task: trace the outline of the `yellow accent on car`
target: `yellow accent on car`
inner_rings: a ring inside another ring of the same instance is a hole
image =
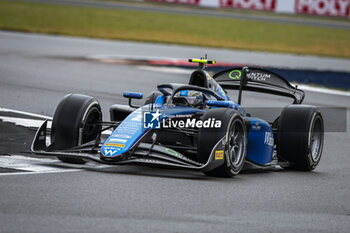
[[[224,151],[222,150],[218,150],[220,151],[215,151],[215,160],[222,160],[224,156]]]
[[[119,147],[123,148],[126,146],[124,144],[116,143],[106,143],[105,146]]]
[[[215,60],[211,60],[199,59],[189,59],[189,62],[198,63],[213,64],[217,63],[216,62]]]

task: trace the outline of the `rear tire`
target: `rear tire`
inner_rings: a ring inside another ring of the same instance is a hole
[[[301,105],[291,105],[284,108],[279,119],[278,128],[278,143],[277,152],[280,159],[281,160],[289,161],[290,165],[284,168],[289,168],[297,170],[310,171],[314,169],[318,164],[321,158],[324,141],[324,128],[323,119],[319,109],[313,106]]]
[[[217,120],[221,120],[221,129],[205,128],[200,128],[198,135],[198,161],[202,163],[206,163],[216,143],[224,137],[226,142],[224,153],[224,164],[210,171],[204,173],[209,176],[222,177],[232,177],[238,174],[241,170],[244,164],[246,154],[247,134],[245,123],[241,116],[233,109],[222,108],[212,109],[203,115],[202,120],[204,121],[210,118],[214,118]]]
[[[78,94],[69,94],[62,99],[56,109],[53,119],[51,133],[51,148],[55,150],[62,150],[72,148],[96,139],[100,134],[102,126],[100,125],[90,125],[94,122],[102,122],[102,115],[101,108],[97,100],[89,96]],[[76,158],[69,158],[57,157],[61,161],[66,163],[83,164],[87,162],[84,159]]]

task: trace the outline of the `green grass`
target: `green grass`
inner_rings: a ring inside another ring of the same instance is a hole
[[[24,2],[17,2],[0,0],[0,29],[75,36],[141,41],[180,44],[201,46],[266,51],[341,57],[350,58],[350,30],[332,29],[317,27],[272,23],[208,17],[181,15],[122,10],[115,10],[44,4]]]

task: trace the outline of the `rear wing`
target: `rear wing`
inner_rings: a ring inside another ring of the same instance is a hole
[[[301,104],[304,99],[305,95],[303,91],[294,87],[285,79],[279,75],[270,71],[259,68],[234,67],[220,72],[215,74],[213,77],[224,89],[245,90],[277,95],[289,97],[294,99],[294,104]]]

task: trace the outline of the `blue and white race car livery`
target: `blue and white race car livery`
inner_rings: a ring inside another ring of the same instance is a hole
[[[32,152],[39,155],[54,156],[65,163],[84,163],[88,160],[114,165],[139,164],[201,171],[210,176],[231,177],[238,174],[245,164],[261,167],[276,165],[286,168],[311,171],[317,166],[321,157],[324,139],[323,119],[319,109],[315,106],[303,105],[304,92],[294,87],[281,76],[260,68],[236,67],[222,71],[211,76],[205,69],[205,64],[216,62],[202,59],[190,59],[189,62],[199,63],[199,68],[192,73],[188,84],[171,83],[159,84],[156,90],[149,95],[142,106],[133,106],[132,99],[142,99],[142,93],[124,92],[124,97],[129,98],[129,105],[114,104],[110,108],[110,122],[102,121],[102,111],[99,103],[94,97],[78,94],[70,94],[65,96],[56,108],[50,133],[48,133],[46,121],[38,130],[32,144]],[[250,91],[290,97],[293,103],[284,107],[278,117],[272,121],[253,116],[241,106],[242,91]],[[227,94],[227,90],[238,90],[237,101],[232,100]],[[104,132],[112,130],[107,138]],[[49,137],[51,144],[45,145]]]

